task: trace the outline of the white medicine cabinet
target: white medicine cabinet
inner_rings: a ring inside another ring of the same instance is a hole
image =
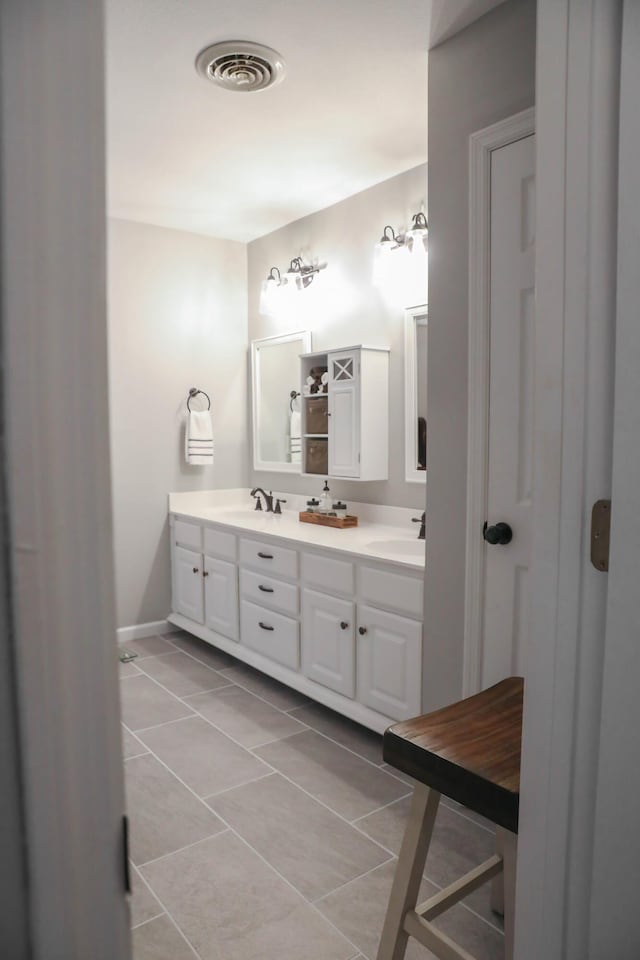
[[[355,479],[363,481],[387,480],[388,476],[389,349],[360,346],[307,354],[301,357],[302,446],[302,475]]]

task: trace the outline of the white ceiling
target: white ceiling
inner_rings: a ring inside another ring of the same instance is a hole
[[[431,0],[324,0],[314,3],[285,0],[107,0],[108,181],[110,215],[247,242],[427,160],[427,54]],[[232,39],[250,40],[274,47],[286,61],[287,75],[279,86],[251,94],[229,92],[208,83],[195,73],[195,55],[210,43]]]

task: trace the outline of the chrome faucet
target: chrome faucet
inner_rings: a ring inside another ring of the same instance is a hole
[[[418,536],[418,540],[419,539],[425,540],[425,512],[423,512],[421,518],[412,518],[412,522],[421,524]]]
[[[256,502],[255,510],[262,510],[262,505],[260,499],[260,493],[264,497],[266,512],[273,512],[273,496],[271,491],[268,495],[263,488],[253,488],[250,495],[255,498]]]

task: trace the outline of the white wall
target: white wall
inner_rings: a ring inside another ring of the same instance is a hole
[[[536,12],[535,0],[509,0],[429,53],[429,213],[430,233],[429,288],[427,559],[424,696],[431,709],[456,699],[462,693],[462,667],[466,538],[468,306],[468,141],[470,134],[534,104]]]
[[[246,245],[123,220],[109,221],[108,287],[110,406],[117,616],[118,627],[164,619],[170,608],[170,562],[167,516],[167,493],[174,491],[246,485],[249,438],[247,434],[247,376]],[[195,385],[211,396],[215,443],[214,466],[187,466],[184,461],[184,422],[188,389]]]
[[[410,226],[412,217],[427,200],[427,167],[421,165],[250,243],[248,247],[249,340],[305,329],[312,330],[314,351],[360,344],[390,347],[390,448],[389,481],[373,483],[331,481],[332,493],[347,499],[424,509],[424,485],[405,483],[404,478],[404,307],[417,303],[391,303],[372,284],[373,251],[386,223],[398,230]],[[290,260],[301,254],[306,261],[326,259],[328,266],[299,300],[304,311],[295,316],[277,319],[260,316],[258,309],[260,285],[273,265],[286,270]],[[288,474],[255,472],[250,465],[250,483],[303,494],[320,494],[321,481]]]

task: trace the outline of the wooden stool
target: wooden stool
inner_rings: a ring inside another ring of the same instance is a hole
[[[504,680],[489,689],[441,710],[396,724],[384,732],[383,753],[385,762],[416,779],[408,821],[398,861],[376,960],[403,960],[409,936],[414,937],[441,960],[475,960],[472,956],[429,922],[486,882],[496,877],[491,905],[505,916],[505,958],[511,960],[513,953],[515,874],[518,820],[523,688],[523,679],[517,677]],[[497,854],[423,903],[416,904],[441,794],[448,796],[492,821],[497,827]]]

